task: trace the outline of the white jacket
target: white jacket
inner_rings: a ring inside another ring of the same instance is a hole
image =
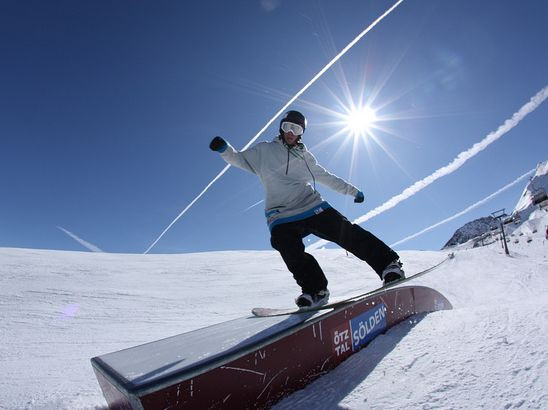
[[[288,146],[278,136],[271,142],[262,142],[244,151],[238,152],[228,142],[226,149],[220,154],[227,163],[258,175],[266,192],[265,205],[265,213],[270,230],[277,224],[303,219],[318,213],[330,207],[316,190],[316,183],[320,183],[342,194],[355,196],[359,191],[356,187],[342,179],[330,173],[317,163],[316,159],[307,149],[304,144],[300,143],[292,147]]]

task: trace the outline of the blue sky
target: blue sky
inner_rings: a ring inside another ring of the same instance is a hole
[[[207,148],[211,138],[219,134],[241,149],[266,122],[346,45],[395,1],[179,1],[131,1],[3,1],[0,7],[0,187],[0,247],[14,247],[142,253],[220,171],[226,164]],[[362,205],[320,186],[321,195],[350,219],[357,219],[450,162],[499,127],[548,84],[548,27],[545,23],[548,3],[542,0],[510,1],[406,1],[376,26],[290,107],[304,112],[310,122],[303,140],[322,165],[364,190],[366,200]],[[512,129],[457,170],[361,225],[391,244],[449,217],[480,201],[548,158],[548,108],[544,102]],[[263,191],[255,176],[230,168],[158,242],[150,252],[163,253],[240,249],[271,249],[261,203]],[[439,249],[463,223],[502,208],[513,209],[526,180],[460,217],[400,245],[395,249]],[[366,102],[376,109],[379,120],[371,130],[374,137],[353,139],[339,122],[352,97],[353,103]],[[276,134],[278,120],[258,140],[271,140]]]

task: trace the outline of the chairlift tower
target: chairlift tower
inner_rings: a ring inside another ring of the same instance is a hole
[[[505,208],[502,209],[491,213],[492,217],[498,220],[500,224],[500,227],[502,236],[503,244],[505,251],[506,255],[509,255],[509,252],[507,244],[506,239],[504,228],[504,224],[503,222],[504,218],[508,216],[505,212]]]

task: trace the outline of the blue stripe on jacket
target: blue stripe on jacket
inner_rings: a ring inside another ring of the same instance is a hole
[[[318,205],[302,213],[287,217],[283,218],[276,219],[269,224],[269,229],[272,233],[273,228],[277,225],[285,223],[293,222],[305,219],[313,216],[319,214],[324,211],[331,208],[331,206],[328,202],[324,201]],[[269,217],[275,214],[280,211],[273,210],[266,213],[267,221]]]

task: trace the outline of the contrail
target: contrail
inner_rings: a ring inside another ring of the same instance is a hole
[[[482,205],[486,203],[496,196],[517,184],[530,175],[536,170],[532,169],[497,191],[483,199],[468,207],[460,212],[437,223],[420,231],[401,240],[390,245],[392,247],[396,246],[414,238],[423,234],[448,222],[457,218]]]
[[[340,52],[325,66],[299,91],[288,101],[242,149],[243,150],[249,148],[266,129],[294,102],[311,86],[334,64],[351,48],[381,21],[392,12],[395,8],[401,4],[404,0],[399,0],[388,9],[365,29]],[[143,254],[147,254],[165,234],[194,204],[197,200],[201,198],[205,193],[228,169],[231,165],[227,165],[202,191],[168,226],[152,244],[148,248]]]
[[[201,191],[199,195],[192,200],[168,226],[164,230],[160,235],[148,248],[143,254],[147,254],[165,234],[194,204],[194,203],[198,201],[215,182],[230,168],[230,165],[226,165],[220,173]]]
[[[416,182],[401,193],[391,198],[383,204],[364,215],[356,219],[353,223],[360,224],[394,207],[401,202],[414,195],[440,178],[454,172],[472,158],[508,132],[520,123],[522,119],[535,110],[548,96],[548,86],[546,86],[541,90],[507,120],[495,131],[490,133],[481,141],[475,144],[467,150],[462,152],[449,164],[437,170],[432,174],[421,180]],[[318,248],[329,242],[324,240],[319,240],[306,248],[312,250]]]
[[[248,207],[243,211],[244,213],[256,206],[264,202],[264,199],[263,199]]]
[[[103,252],[101,249],[94,245],[80,238],[71,232],[63,228],[64,227],[57,226],[57,228],[63,232],[83,246],[89,250],[93,252]]]

